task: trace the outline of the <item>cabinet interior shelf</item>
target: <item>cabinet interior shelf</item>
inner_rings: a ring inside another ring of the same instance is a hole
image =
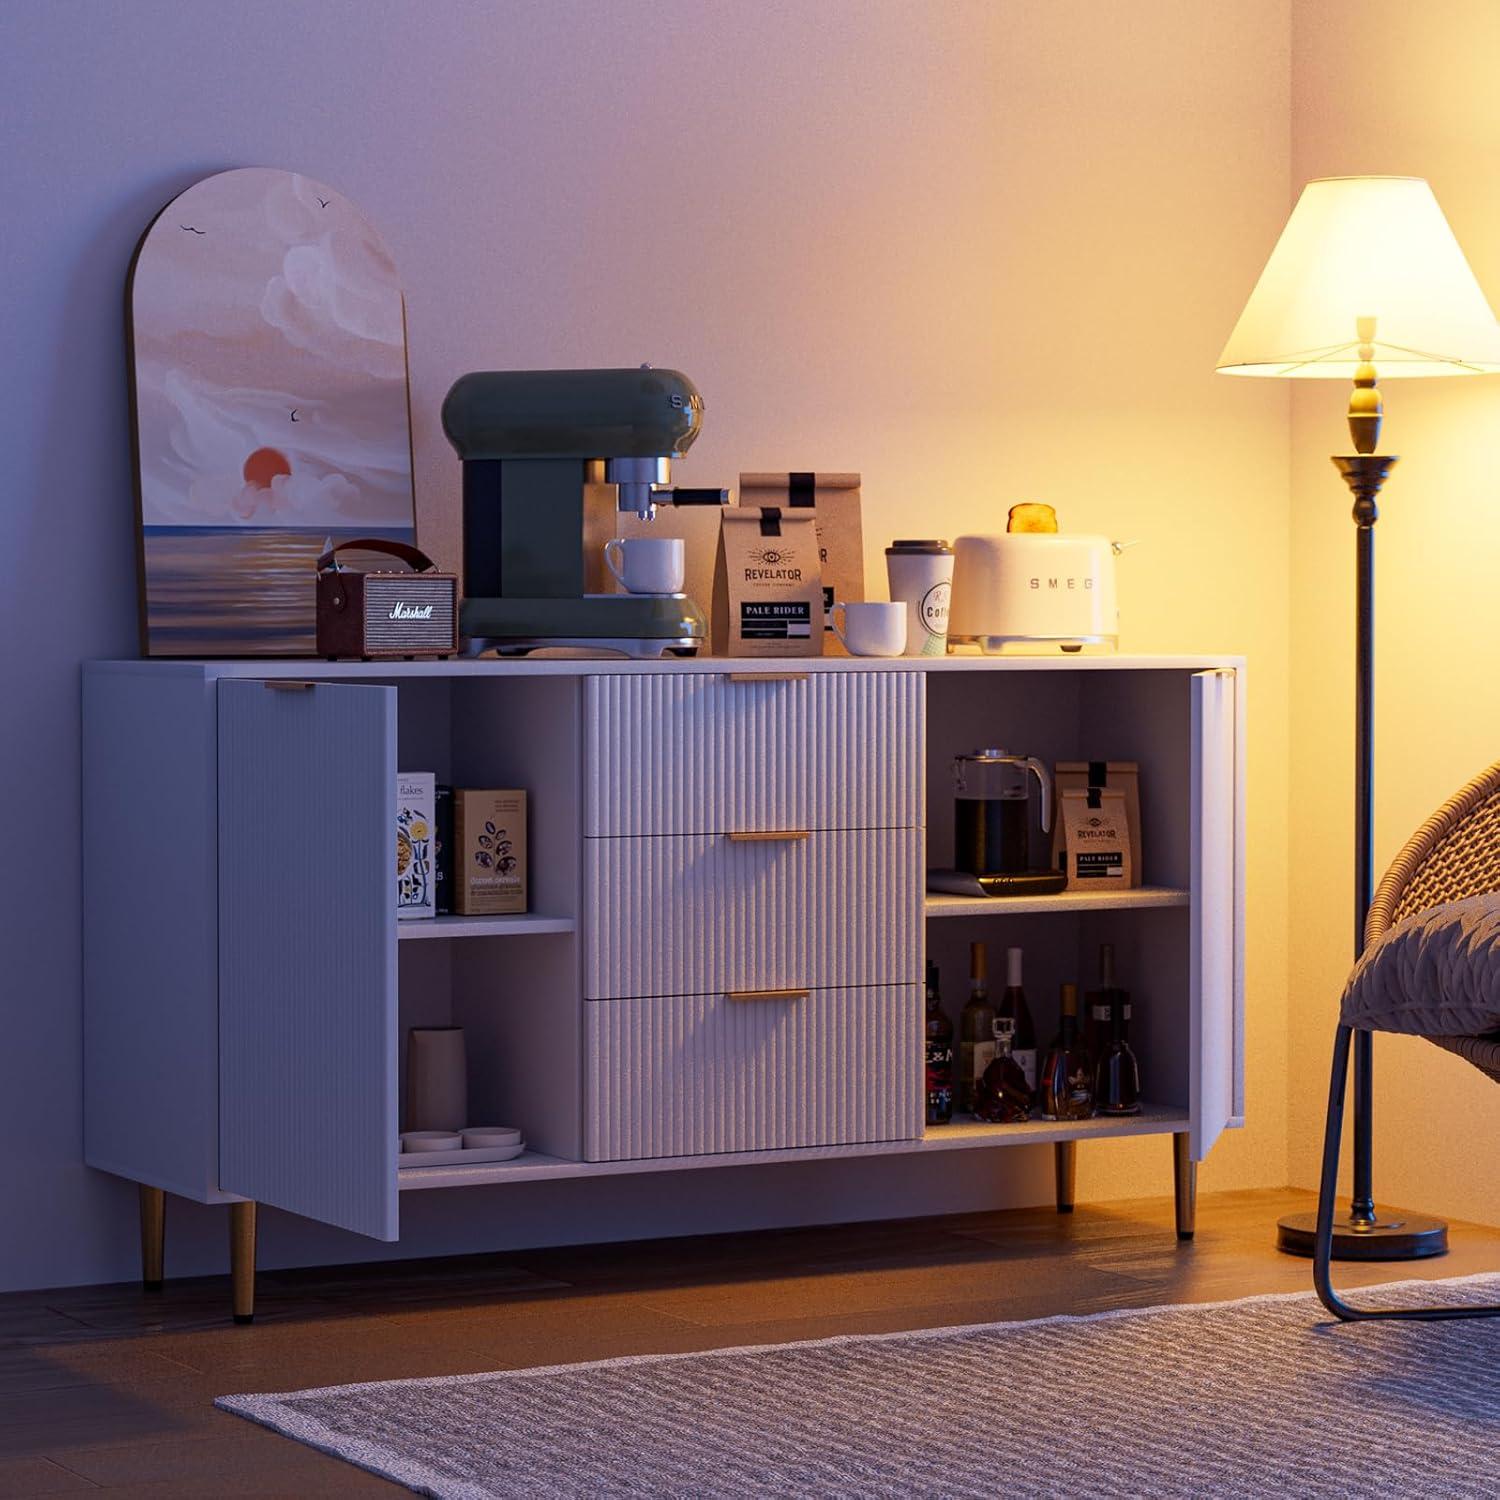
[[[1187,1109],[1146,1103],[1139,1115],[1066,1122],[1035,1120],[1020,1124],[992,1124],[968,1119],[933,1128],[919,1139],[687,1156],[596,1162],[574,1161],[530,1151],[504,1163],[404,1168],[397,1171],[400,1191],[561,1179],[662,1172],[786,1161],[807,1161],[1019,1145],[1175,1133],[1188,1129]]]
[[[977,897],[929,892],[924,900],[927,918],[990,916],[1101,911],[1142,908],[1187,907],[1190,902],[1190,892],[1185,889],[1156,886],[1141,886],[1129,889],[1103,892],[1067,891],[1043,896]]]
[[[442,916],[430,918],[415,918],[397,921],[397,935],[400,940],[423,940],[535,934],[572,933],[576,927],[573,918],[528,913],[512,915],[480,916]]]

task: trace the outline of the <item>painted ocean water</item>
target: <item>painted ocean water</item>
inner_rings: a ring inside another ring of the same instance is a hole
[[[311,656],[315,654],[315,562],[325,547],[360,535],[415,543],[414,529],[355,528],[351,529],[148,526],[143,528],[149,635],[147,654],[157,656]],[[391,559],[350,553],[354,565],[397,566]]]

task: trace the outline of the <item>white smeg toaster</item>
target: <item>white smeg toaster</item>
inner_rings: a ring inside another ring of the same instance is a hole
[[[949,625],[949,643],[977,645],[983,653],[1050,646],[1073,652],[1088,646],[1114,649],[1119,638],[1115,567],[1119,545],[1099,535],[1010,533],[997,535],[969,535],[956,538]]]

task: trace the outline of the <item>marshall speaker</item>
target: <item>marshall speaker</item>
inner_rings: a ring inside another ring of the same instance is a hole
[[[324,553],[317,561],[316,641],[318,654],[333,660],[342,657],[366,659],[450,656],[457,653],[458,575],[436,572],[432,561],[418,549],[400,542],[373,538],[348,540]],[[409,571],[357,571],[340,568],[336,554],[346,551],[374,552],[394,557],[409,565]]]

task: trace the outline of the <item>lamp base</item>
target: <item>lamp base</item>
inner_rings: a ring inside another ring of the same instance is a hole
[[[1378,1215],[1374,1224],[1352,1221],[1347,1213],[1336,1218],[1333,1227],[1332,1255],[1334,1260],[1355,1261],[1392,1261],[1422,1259],[1443,1255],[1448,1251],[1448,1230],[1445,1222],[1422,1215]],[[1278,1221],[1277,1248],[1282,1252],[1310,1258],[1314,1255],[1317,1221],[1316,1211],[1287,1215]]]

